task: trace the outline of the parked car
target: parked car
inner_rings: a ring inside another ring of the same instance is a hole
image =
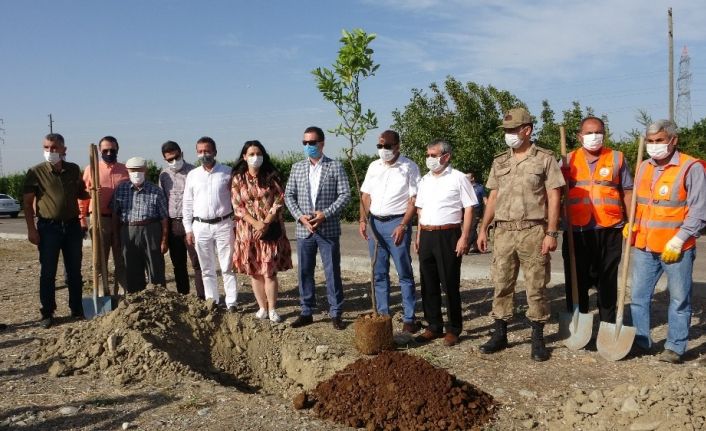
[[[9,215],[13,218],[17,218],[20,211],[20,202],[8,195],[4,194],[0,194],[0,215]]]

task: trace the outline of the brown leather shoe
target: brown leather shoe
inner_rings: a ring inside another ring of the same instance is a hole
[[[448,347],[450,347],[456,345],[459,341],[459,336],[455,334],[448,332],[444,335],[444,345]]]
[[[443,337],[443,333],[435,333],[428,329],[425,329],[423,333],[415,337],[415,341],[419,343],[427,343],[439,338]]]
[[[414,334],[418,332],[420,330],[420,326],[418,322],[413,322],[411,323],[404,323],[403,326],[403,332],[406,332],[410,334]]]

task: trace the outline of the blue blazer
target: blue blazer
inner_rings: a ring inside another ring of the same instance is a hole
[[[310,198],[309,173],[310,162],[308,158],[293,164],[285,191],[285,204],[297,222],[296,233],[296,238],[307,238],[312,234],[298,221],[302,215],[311,214],[315,211],[322,211],[325,216],[325,220],[316,231],[324,237],[340,236],[341,232],[340,223],[340,213],[350,200],[350,189],[346,173],[341,163],[324,155],[320,161],[322,170],[316,202],[312,203]]]

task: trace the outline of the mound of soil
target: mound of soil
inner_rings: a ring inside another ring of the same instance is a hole
[[[238,349],[228,335],[227,326],[243,326],[238,322],[224,322],[224,312],[218,309],[212,301],[203,302],[190,295],[183,295],[162,289],[148,289],[123,300],[117,308],[108,314],[65,330],[57,338],[47,340],[36,358],[51,364],[48,373],[57,376],[79,374],[102,373],[121,385],[142,381],[173,382],[185,377],[214,379],[224,384],[250,389],[251,372],[247,369],[248,361],[243,359],[244,349]]]
[[[329,379],[320,383],[308,397],[317,415],[348,426],[378,430],[460,430],[479,429],[491,420],[494,414],[495,404],[491,396],[481,391],[472,385],[458,380],[446,371],[435,367],[423,359],[399,352],[384,352],[372,359],[360,359],[335,374]]]

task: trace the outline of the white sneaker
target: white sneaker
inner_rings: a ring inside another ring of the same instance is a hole
[[[255,314],[256,318],[261,319],[266,319],[268,315],[268,311],[266,309],[262,308],[260,308]]]
[[[278,323],[282,322],[282,319],[275,310],[270,310],[269,313],[269,317],[270,321],[274,323]]]

